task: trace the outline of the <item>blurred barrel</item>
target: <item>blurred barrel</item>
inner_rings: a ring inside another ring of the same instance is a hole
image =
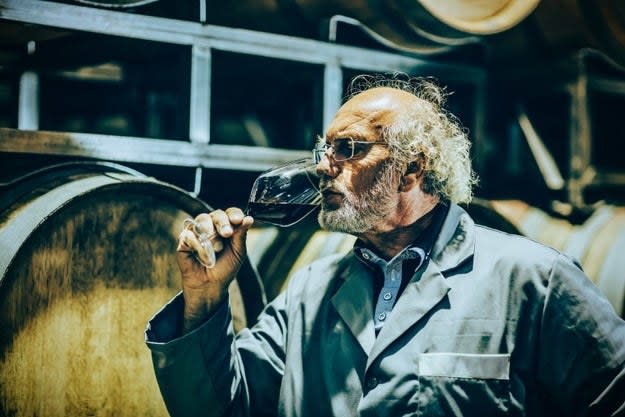
[[[609,205],[602,206],[595,210],[589,218],[579,225],[574,225],[563,219],[556,218],[537,208],[517,200],[508,201],[493,201],[492,204],[495,209],[519,228],[524,235],[561,251],[579,260],[587,274],[606,296],[620,316],[625,316],[625,207],[621,207]]]
[[[474,36],[501,32],[514,26],[531,13],[540,0],[499,0],[487,2],[477,2],[469,0],[457,0],[446,2],[435,0],[390,0],[380,1],[358,0],[294,0],[290,1],[272,0],[242,0],[226,7],[225,3],[214,0],[209,0],[207,4],[208,23],[302,36],[317,36],[320,27],[320,23],[336,15],[342,15],[357,20],[388,45],[421,54],[444,52],[458,46],[479,43],[479,38]]]
[[[607,0],[541,0],[533,13],[520,24],[512,29],[486,39],[490,49],[490,59],[494,62],[503,65],[513,63],[525,65],[540,61],[566,59],[581,49],[586,48],[597,50],[621,66],[625,66],[625,3],[621,1]]]
[[[483,44],[489,46],[486,58],[489,62],[507,64],[513,62],[524,64],[567,57],[582,48],[597,49],[620,64],[625,66],[625,2],[612,0],[405,0],[240,0],[233,2],[206,0],[206,23],[305,37],[318,37],[321,25],[333,16],[342,15],[359,21],[374,38],[388,46],[419,54],[439,54],[466,45]],[[166,8],[169,3],[162,0],[73,0],[77,2],[111,8],[135,7],[140,13],[144,4],[154,3]],[[179,7],[189,8],[190,2],[171,3],[172,14]]]
[[[2,185],[0,193],[0,360],[0,416],[167,416],[153,373],[149,352],[144,343],[143,332],[148,318],[179,290],[179,275],[175,259],[176,240],[184,218],[207,210],[208,206],[180,189],[113,164],[77,164],[56,165]]]
[[[568,57],[583,47],[597,49],[621,64],[625,64],[625,2],[610,0],[497,0],[485,1],[463,0],[388,0],[380,1],[358,0],[294,0],[290,1],[272,0],[241,0],[227,6],[223,2],[209,0],[207,4],[208,23],[303,36],[317,36],[321,22],[335,15],[343,15],[357,20],[390,45],[419,54],[433,54],[445,52],[464,45],[483,44],[488,46],[487,61],[497,64],[515,62],[523,64]]]

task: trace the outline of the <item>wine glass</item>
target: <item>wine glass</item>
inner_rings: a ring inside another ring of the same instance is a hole
[[[319,188],[319,178],[316,172],[316,164],[311,158],[307,158],[289,162],[269,170],[260,175],[255,181],[249,196],[246,214],[251,216],[260,221],[282,227],[288,227],[296,224],[312,213],[319,207],[322,198]]]
[[[282,227],[288,227],[296,224],[315,211],[320,205],[322,197],[319,188],[319,177],[316,173],[316,162],[311,158],[306,158],[289,162],[271,169],[261,174],[255,181],[250,192],[246,214],[252,216],[256,220]],[[207,268],[213,268],[216,262],[216,252],[221,249],[222,244],[215,233],[206,233],[194,219],[185,219],[184,227],[194,232],[200,243],[201,249],[194,253],[198,262]]]

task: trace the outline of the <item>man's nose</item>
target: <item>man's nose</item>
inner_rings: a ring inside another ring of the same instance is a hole
[[[318,163],[316,167],[316,171],[319,176],[327,176],[333,178],[337,176],[340,172],[340,168],[337,163],[332,159],[334,158],[329,157],[327,152],[322,155],[321,159]]]

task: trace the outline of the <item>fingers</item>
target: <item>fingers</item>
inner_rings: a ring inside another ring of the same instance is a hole
[[[216,263],[216,254],[224,249],[224,239],[229,239],[233,245],[232,249],[239,253],[243,250],[246,232],[253,223],[253,218],[245,215],[241,209],[232,207],[226,210],[216,210],[210,213],[199,214],[195,219],[185,219],[183,230],[179,237],[178,252],[192,252],[204,266],[211,267]]]
[[[180,233],[179,237],[177,251],[182,252],[192,252],[200,250],[201,248],[200,242],[198,240],[196,235],[190,230],[185,229]]]
[[[245,230],[249,228],[253,224],[253,220],[250,216],[246,216],[240,208],[232,207],[225,210],[216,210],[207,214],[201,214],[195,219],[200,229],[208,234],[217,233],[220,237],[228,238],[232,236],[235,230],[241,227]]]
[[[236,207],[231,207],[227,209],[226,209],[225,213],[229,219],[230,222],[235,225],[240,225],[245,217],[245,215],[241,209]]]
[[[207,215],[208,219],[204,220],[207,222],[210,222],[219,235],[225,238],[229,237],[234,233],[233,225],[225,211],[221,210],[216,210]]]
[[[202,265],[208,268],[212,268],[216,262],[216,252],[220,251],[223,247],[222,241],[212,241],[203,234],[198,235],[192,230],[185,228],[179,236],[177,251],[180,252],[188,252],[194,256]]]
[[[250,228],[254,222],[253,218],[251,216],[245,215],[243,211],[238,208],[234,207],[226,210],[226,214],[227,214],[229,218],[231,223],[239,226],[239,230],[240,229],[246,230]]]

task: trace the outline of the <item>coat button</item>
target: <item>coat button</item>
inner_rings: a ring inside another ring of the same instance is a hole
[[[377,378],[373,377],[372,377],[368,379],[366,383],[367,388],[370,390],[374,389],[378,384],[378,382]]]
[[[389,300],[392,298],[392,294],[390,292],[386,292],[385,294],[384,292],[383,299],[388,301]]]
[[[379,312],[378,319],[380,321],[384,321],[386,318],[386,314],[385,312],[381,312],[380,314]]]

